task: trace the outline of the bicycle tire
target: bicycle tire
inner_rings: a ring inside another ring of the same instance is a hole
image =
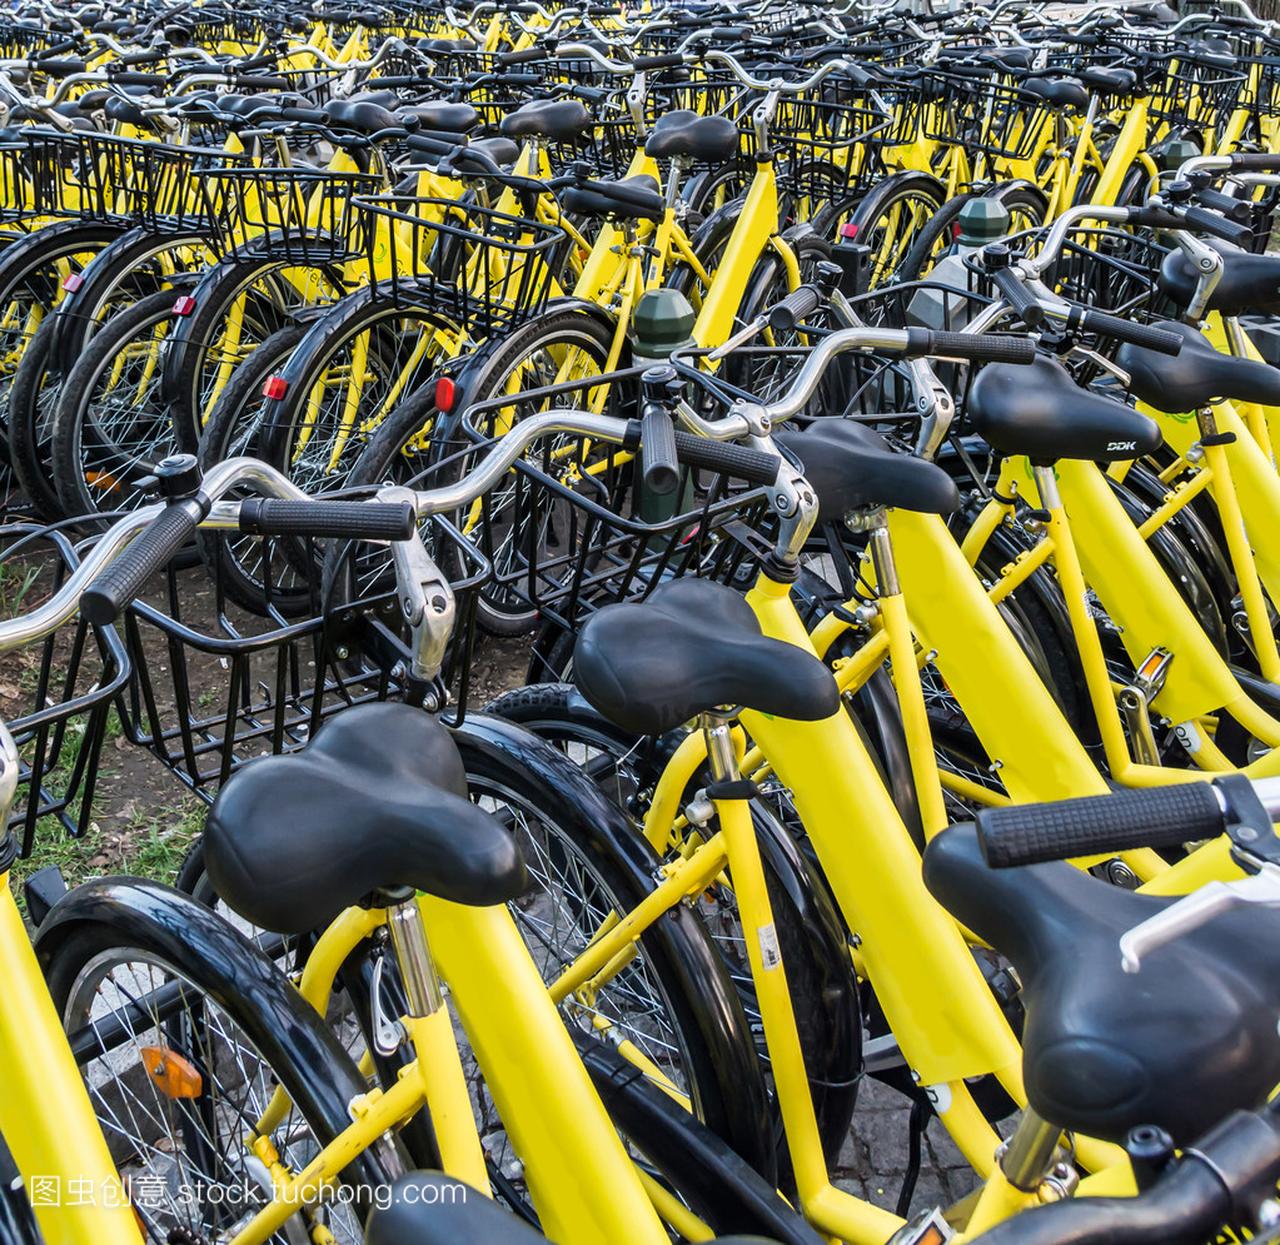
[[[147,403],[147,424],[140,445],[126,445],[117,440],[118,430],[108,427],[109,395],[99,393],[99,386],[129,355],[131,345],[140,342],[155,362],[162,347],[157,338],[171,321],[173,292],[164,290],[148,295],[114,317],[95,334],[68,373],[52,417],[52,464],[54,483],[64,513],[89,520],[89,526],[102,526],[91,518],[96,514],[136,508],[149,500],[149,496],[129,483],[151,475],[160,460],[177,449],[172,422],[160,391],[158,368],[152,373],[154,402]],[[131,421],[142,408],[136,399],[128,403]],[[144,363],[143,386],[148,374]],[[104,491],[110,495],[102,505]]]
[[[306,1005],[275,964],[231,926],[202,905],[172,889],[134,879],[102,879],[78,888],[59,902],[42,925],[35,942],[52,996],[70,1036],[76,1037],[82,1063],[101,1050],[107,1027],[93,997],[86,1000],[87,982],[111,965],[148,963],[167,972],[178,983],[178,1008],[199,997],[206,1026],[210,1006],[245,1035],[275,1083],[287,1090],[298,1117],[318,1144],[325,1144],[350,1124],[347,1104],[368,1085],[321,1018]],[[141,978],[133,971],[125,997],[131,1002],[131,1019],[123,1038],[155,1032],[165,1048],[183,1054],[178,1029],[159,987],[142,994]],[[369,1190],[392,1180],[404,1163],[391,1141],[381,1141],[348,1164],[343,1177],[354,1186]],[[220,1066],[209,1047],[198,1045],[199,1029],[188,1012],[189,1059],[200,1075],[199,1102],[208,1077],[220,1085]],[[200,1141],[199,1129],[206,1126],[202,1108],[193,1106],[180,1114],[183,1144]],[[106,1092],[91,1083],[89,1088],[99,1114],[111,1112]],[[139,998],[155,1007],[144,1020],[138,1017]],[[96,1020],[92,1030],[84,1023],[90,1014]],[[220,1041],[232,1040],[222,1027]],[[150,1238],[158,1242],[167,1238],[157,1233]]]
[[[200,530],[196,539],[202,562],[231,599],[252,612],[265,615],[273,609],[288,617],[304,615],[315,603],[315,589],[296,571],[297,556],[285,557],[274,539]],[[256,424],[264,417],[262,385],[290,356],[306,333],[306,325],[291,323],[270,336],[237,367],[219,397],[200,436],[196,452],[203,473],[231,456],[254,453]],[[264,572],[252,569],[255,559],[268,569]]]

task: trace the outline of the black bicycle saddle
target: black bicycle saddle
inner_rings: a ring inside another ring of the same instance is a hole
[[[1170,321],[1159,326],[1183,337],[1184,343],[1178,355],[1172,357],[1126,343],[1117,351],[1115,362],[1131,376],[1128,388],[1135,396],[1162,411],[1179,412],[1193,410],[1218,399],[1236,400],[1271,405],[1280,403],[1280,370],[1266,363],[1221,353],[1193,326]]]
[[[1224,262],[1224,269],[1218,284],[1209,297],[1207,309],[1231,316],[1250,314],[1280,314],[1280,256],[1254,253],[1215,239],[1202,239],[1206,244],[1218,252]],[[1183,308],[1189,306],[1197,286],[1197,274],[1189,258],[1178,248],[1166,255],[1161,267],[1158,280],[1160,290]]]
[[[480,122],[480,116],[476,108],[468,103],[436,100],[400,106],[396,110],[400,117],[412,116],[417,118],[419,124],[423,130],[441,133],[462,134],[474,128]]]
[[[1280,912],[1253,907],[1231,912],[1146,955],[1136,975],[1123,972],[1118,942],[1122,933],[1177,901],[1113,887],[1064,861],[995,871],[987,866],[973,825],[947,829],[930,842],[924,857],[924,878],[932,894],[967,927],[1010,959],[1022,981],[1024,1078],[1030,1107],[1052,1124],[1119,1143],[1133,1126],[1154,1125],[1166,1129],[1180,1146],[1192,1142],[1232,1110],[1258,1108],[1280,1080]]]
[[[818,495],[820,518],[838,520],[851,510],[877,506],[895,507],[923,513],[950,514],[959,507],[959,492],[949,475],[935,464],[893,449],[878,433],[853,421],[837,418],[817,418],[806,429],[788,428],[774,434],[774,440],[800,461],[805,477]]]
[[[648,155],[655,158],[682,156],[713,163],[721,163],[731,158],[738,150],[740,138],[737,128],[727,117],[700,115],[688,110],[675,110],[660,117],[646,140],[645,149]]]
[[[1025,455],[1040,463],[1066,459],[1109,461],[1129,459],[1154,451],[1161,444],[1161,433],[1154,421],[1119,402],[1079,387],[1058,360],[1041,355],[1029,366],[990,363],[980,371],[971,388],[967,410],[975,430],[1003,455]]]
[[[502,134],[512,138],[527,137],[541,137],[554,141],[573,141],[592,125],[591,115],[580,101],[570,99],[560,100],[539,100],[525,104],[502,119],[499,129]]]
[[[422,711],[403,704],[379,703],[354,707],[335,717],[299,753],[256,759],[231,778],[220,791],[208,817],[204,848],[206,868],[217,893],[239,914],[262,928],[282,933],[300,933],[323,926],[344,909],[387,887],[411,887],[460,904],[487,906],[512,900],[526,889],[525,864],[517,843],[500,822],[468,800],[465,773],[456,745],[444,727]]]
[[[718,706],[741,706],[792,720],[817,720],[830,716],[840,705],[832,673],[814,656],[793,645],[763,636],[753,611],[741,595],[725,585],[689,577],[660,585],[644,603],[623,603],[606,606],[589,619],[576,640],[573,668],[575,681],[588,701],[615,724],[641,734],[660,734]]]

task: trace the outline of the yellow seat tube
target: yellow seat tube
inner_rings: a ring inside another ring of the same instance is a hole
[[[919,855],[849,717],[842,708],[828,718],[811,723],[786,720],[744,710],[742,722],[783,782],[792,790],[802,821],[852,932],[859,938],[867,972],[909,1064],[927,1086],[997,1070],[1019,1059],[1018,1045],[952,918],[938,905],[924,886]],[[764,633],[812,652],[804,626],[789,597],[787,586],[762,578],[748,595]]]
[[[5,1069],[0,1097],[0,1130],[26,1183],[40,1230],[47,1245],[142,1245],[142,1237],[35,956],[5,873],[0,875],[0,980],[5,984],[0,1003],[0,1065]]]
[[[588,1076],[575,1047],[512,918],[504,907],[466,907],[425,895],[421,900],[433,951],[504,1126],[522,1162],[544,1233],[561,1245],[594,1245],[605,1240],[623,1240],[640,1245],[666,1245],[667,1235]]]

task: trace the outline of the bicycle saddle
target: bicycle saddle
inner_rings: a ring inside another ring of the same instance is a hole
[[[424,38],[417,40],[415,46],[425,52],[444,54],[477,51],[478,45],[474,40],[467,38],[458,38],[454,39],[438,37],[434,38]]]
[[[1178,412],[1196,409],[1217,399],[1237,400],[1272,405],[1280,402],[1280,371],[1266,363],[1221,353],[1193,326],[1170,321],[1159,326],[1180,335],[1185,341],[1178,355],[1172,357],[1125,343],[1117,352],[1115,362],[1130,375],[1129,391],[1143,401],[1163,411]]]
[[[502,134],[512,138],[525,137],[541,137],[554,141],[572,141],[592,126],[592,117],[583,104],[576,99],[540,100],[525,104],[502,119],[499,127]]]
[[[655,178],[649,175],[641,174],[618,180],[593,179],[582,184],[566,188],[561,195],[562,206],[568,211],[591,216],[612,216],[633,219],[661,219],[665,210],[665,203]],[[611,187],[615,194],[607,193]]]
[[[676,110],[661,116],[646,140],[645,149],[649,156],[656,158],[681,156],[708,162],[721,163],[731,158],[739,148],[740,136],[734,123],[726,117],[699,115],[689,110]]]
[[[774,434],[774,441],[796,457],[818,498],[820,518],[838,520],[851,510],[867,507],[886,506],[933,514],[950,514],[959,507],[959,492],[949,475],[933,463],[893,449],[878,433],[853,421],[839,418],[822,418],[813,421],[806,429],[789,428]]]
[[[414,1172],[399,1179],[392,1188],[390,1203],[373,1211],[366,1227],[365,1245],[492,1245],[493,1241],[508,1245],[546,1245],[546,1237],[496,1202],[446,1175],[433,1172]],[[712,1245],[770,1245],[763,1237],[716,1237]]]
[[[1280,1012],[1280,912],[1253,907],[1227,914],[1146,956],[1137,975],[1123,973],[1118,942],[1121,933],[1177,901],[1128,891],[1103,882],[1064,861],[995,871],[985,864],[975,828],[967,824],[946,830],[929,843],[923,861],[928,890],[960,921],[1010,959],[1021,978],[1026,1020],[1023,1036],[1024,1078],[1030,1106],[1052,1124],[1118,1142],[1136,1125],[1163,1126],[1180,1146],[1190,1143],[1233,1109],[1259,1107],[1280,1078],[1280,1043],[1275,1039]]]
[[[1079,81],[1070,78],[1052,79],[1034,77],[1025,79],[1020,85],[1023,91],[1052,105],[1080,110],[1088,108],[1089,97],[1087,92]]]
[[[1207,308],[1228,316],[1280,313],[1280,256],[1253,253],[1214,239],[1201,239],[1222,257],[1224,266],[1221,278],[1209,298]],[[1197,288],[1197,274],[1190,260],[1181,250],[1175,249],[1168,254],[1162,263],[1158,279],[1160,290],[1181,307],[1189,306]]]
[[[400,124],[396,115],[373,98],[334,100],[324,105],[323,111],[330,126],[365,135],[372,134],[385,129],[397,128]]]
[[[741,706],[780,717],[801,720],[825,719],[840,707],[834,678],[818,658],[795,646],[762,635],[753,611],[742,596],[725,585],[688,577],[660,585],[645,602],[612,604],[592,615],[579,634],[574,651],[574,677],[585,698],[599,711],[622,728],[644,734],[660,734],[718,706]]]
[[[1071,459],[1109,461],[1128,459],[1154,451],[1161,443],[1161,433],[1154,421],[1115,400],[1082,389],[1059,362],[1042,354],[1029,366],[992,363],[983,368],[971,387],[967,410],[975,430],[999,452],[1008,455],[1025,455],[1038,462]]]
[[[1078,75],[1081,81],[1087,86],[1100,91],[1117,94],[1132,94],[1136,87],[1138,77],[1133,70],[1116,66],[1081,67]]]
[[[291,935],[322,927],[338,913],[384,888],[408,886],[460,904],[484,906],[507,902],[526,889],[525,863],[516,842],[498,821],[466,799],[466,778],[457,747],[443,726],[423,712],[401,703],[378,703],[354,707],[335,717],[298,753],[256,759],[225,783],[209,813],[204,846],[206,868],[218,894],[240,915],[262,928]]]
[[[396,110],[402,118],[410,116],[416,117],[423,130],[454,134],[462,134],[472,129],[479,123],[480,117],[474,106],[466,103],[441,101],[428,102],[401,106]]]

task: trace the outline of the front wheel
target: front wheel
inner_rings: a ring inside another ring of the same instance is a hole
[[[274,964],[232,927],[201,904],[169,888],[130,879],[102,879],[69,893],[43,923],[37,944],[48,985],[79,1061],[97,1117],[134,1202],[147,1245],[183,1240],[225,1240],[273,1198],[272,1176],[247,1142],[279,1089],[290,1102],[267,1136],[288,1169],[296,1173],[351,1122],[346,1105],[369,1087],[318,1015],[309,1008]],[[385,1139],[354,1160],[345,1171],[350,1196],[301,1210],[269,1242],[281,1245],[327,1231],[326,1239],[349,1245],[362,1241],[362,1219],[375,1188],[394,1178],[402,1162]]]

